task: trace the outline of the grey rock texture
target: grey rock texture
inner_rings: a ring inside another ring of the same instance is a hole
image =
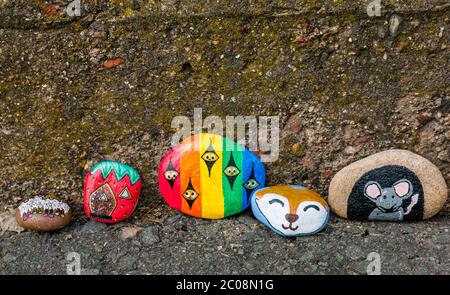
[[[152,245],[160,241],[159,235],[158,234],[158,230],[156,226],[151,226],[143,229],[141,233],[140,232],[141,239],[144,245],[148,245],[146,246]]]
[[[75,210],[73,224],[57,233],[7,233],[0,238],[0,273],[66,273],[67,252],[80,252],[84,273],[365,273],[368,252],[378,252],[382,260],[382,273],[432,273],[449,274],[449,206],[427,222],[399,224],[350,222],[334,217],[329,227],[317,236],[292,240],[275,236],[254,220],[250,212],[225,220],[209,221],[183,217],[166,206],[157,189],[157,170],[160,159],[168,150],[172,134],[171,121],[177,115],[193,116],[194,107],[203,107],[203,116],[252,115],[280,115],[281,130],[280,160],[267,165],[269,184],[303,184],[326,196],[328,184],[335,173],[353,161],[389,148],[409,149],[429,159],[441,170],[448,184],[450,179],[448,43],[449,37],[448,0],[382,1],[381,16],[367,16],[367,1],[186,1],[82,0],[81,17],[68,17],[63,10],[70,1],[0,0],[0,173],[0,203],[1,209],[16,206],[22,198],[36,192],[53,193],[68,201]],[[112,226],[94,225],[83,216],[82,199],[84,175],[95,163],[105,159],[118,160],[136,167],[142,175],[144,185],[139,205],[134,215],[124,223]],[[122,226],[157,227],[160,242],[145,244],[141,231],[135,239],[119,239]],[[402,20],[391,34],[390,21],[394,16]]]
[[[133,239],[122,240],[117,234],[120,230],[120,225],[108,226],[100,232],[90,235],[83,232],[84,224],[76,222],[61,232],[40,234],[28,232],[18,234],[7,232],[0,241],[1,256],[0,263],[0,274],[35,274],[66,274],[67,266],[73,261],[67,260],[67,255],[72,252],[80,254],[81,274],[133,274],[137,273],[152,274],[366,274],[370,261],[366,260],[369,253],[375,252],[380,254],[381,274],[449,274],[449,227],[448,220],[442,217],[419,223],[376,223],[350,222],[333,217],[328,229],[314,236],[294,239],[283,238],[274,234],[264,226],[251,217],[251,213],[247,212],[242,215],[223,220],[201,220],[183,216],[173,223],[158,225],[161,237],[159,242],[151,243],[134,243],[142,237],[143,232]],[[157,225],[144,223],[144,227],[153,227]],[[252,222],[241,222],[247,217]]]

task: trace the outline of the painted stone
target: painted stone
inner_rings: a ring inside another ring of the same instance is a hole
[[[129,217],[134,211],[136,207],[141,189],[141,179],[139,173],[130,166],[116,162],[110,161],[106,161],[97,163],[86,176],[84,188],[84,209],[86,214],[93,220],[105,223],[117,223]]]
[[[56,196],[50,195],[37,195],[29,199],[24,200],[16,209],[16,219],[19,225],[24,228],[35,231],[54,231],[62,228],[69,224],[72,218],[72,211],[68,204],[60,200]]]
[[[237,143],[219,135],[203,133],[191,136],[176,146],[163,158],[159,167],[158,177],[160,192],[167,203],[173,208],[186,214],[196,217],[213,219],[222,218],[242,212],[250,206],[250,196],[254,190],[265,186],[265,168],[257,156]]]
[[[257,190],[253,195],[251,201],[251,207],[255,217],[277,234],[288,237],[312,235],[322,230],[326,225],[330,215],[330,210],[328,204],[320,195],[313,191],[300,186],[272,186]]]
[[[391,221],[424,220],[431,217],[440,211],[446,202],[448,192],[446,182],[438,168],[428,160],[410,151],[395,149],[380,152],[353,163],[339,171],[331,181],[329,189],[329,203],[334,212],[341,217],[356,220]]]

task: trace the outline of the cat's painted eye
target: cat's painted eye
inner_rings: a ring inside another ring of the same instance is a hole
[[[273,203],[280,204],[283,208],[284,206],[284,202],[280,201],[282,200],[277,199],[273,199],[269,201],[269,204],[275,204]]]
[[[320,211],[320,208],[316,205],[308,205],[304,207],[303,211],[305,212],[309,209],[314,209],[318,211]]]

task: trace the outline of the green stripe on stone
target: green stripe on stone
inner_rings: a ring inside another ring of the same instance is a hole
[[[222,186],[224,198],[224,217],[226,217],[238,213],[242,211],[242,166],[243,148],[238,144],[224,137],[223,142],[223,150],[222,157],[223,155],[222,165],[223,175],[222,182]],[[230,178],[225,171],[228,167],[236,167],[238,172],[234,179]]]
[[[127,175],[129,176],[131,184],[133,185],[140,179],[140,175],[139,174],[136,170],[129,166],[128,165],[112,161],[104,161],[97,164],[92,168],[91,173],[91,174],[95,174],[98,170],[100,170],[104,179],[106,179],[111,172],[112,171],[114,171],[116,176],[119,181],[121,180]]]

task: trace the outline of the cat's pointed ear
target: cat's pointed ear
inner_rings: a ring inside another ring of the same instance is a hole
[[[412,191],[412,186],[411,182],[405,179],[404,179],[397,181],[393,186],[394,190],[398,197],[406,197],[411,195]]]
[[[374,181],[369,181],[365,186],[364,191],[364,195],[370,199],[372,200],[376,200],[381,194],[381,189],[380,185],[376,182]]]

